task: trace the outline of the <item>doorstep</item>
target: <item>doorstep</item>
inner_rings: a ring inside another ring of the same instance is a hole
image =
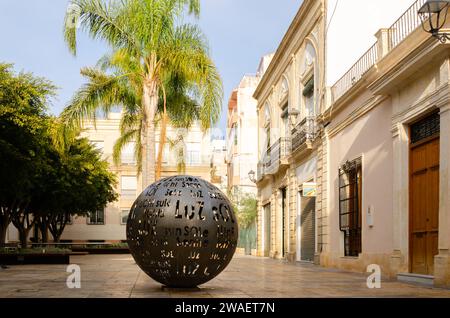
[[[433,287],[434,285],[434,276],[418,274],[408,273],[399,273],[397,276],[397,280],[401,282],[408,283],[417,284],[425,286]]]

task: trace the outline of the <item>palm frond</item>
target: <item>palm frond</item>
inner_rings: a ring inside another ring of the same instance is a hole
[[[223,95],[223,88],[221,78],[212,60],[208,55],[206,41],[198,28],[190,25],[181,25],[175,30],[172,41],[169,41],[166,46],[161,48],[162,53],[166,67],[183,76],[186,80],[196,86],[191,90],[194,94],[192,96],[198,98],[197,103],[200,107],[199,112],[203,130],[209,128],[218,121],[221,112]]]
[[[83,124],[87,119],[95,123],[97,111],[102,110],[106,115],[113,107],[121,105],[135,107],[137,101],[134,92],[128,87],[122,77],[111,76],[95,68],[84,68],[81,72],[84,76],[88,78],[88,82],[82,88],[77,91],[69,104],[65,109],[61,115],[62,120],[69,130],[77,129],[83,126]]]
[[[91,37],[95,39],[101,39],[105,40],[113,47],[126,48],[134,52],[139,52],[139,44],[134,38],[128,27],[127,20],[127,1],[113,1],[91,0],[72,0],[69,5],[76,10],[66,13],[64,29],[64,37],[71,53],[76,54],[77,36],[76,37],[77,26],[74,22],[79,23],[82,29],[88,32]]]
[[[113,160],[115,165],[120,165],[122,151],[126,145],[127,145],[132,142],[136,142],[140,139],[140,135],[141,131],[138,129],[133,129],[135,130],[130,130],[123,133],[121,135],[117,140],[113,148]],[[137,149],[137,144],[136,147]]]

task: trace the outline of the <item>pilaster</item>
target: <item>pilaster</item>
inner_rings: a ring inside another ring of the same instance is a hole
[[[450,105],[448,104],[440,108],[440,121],[441,125],[440,140],[440,194],[439,217],[439,253],[435,258],[435,285],[441,287],[450,287]]]
[[[391,273],[408,272],[408,266],[409,232],[409,158],[409,140],[407,130],[401,122],[394,124],[392,131],[393,143],[393,166],[394,164],[393,184],[393,252],[391,256]]]

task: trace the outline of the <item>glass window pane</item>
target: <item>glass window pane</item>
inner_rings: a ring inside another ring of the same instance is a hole
[[[122,164],[135,164],[136,162],[135,157],[135,153],[136,143],[134,142],[130,142],[122,149],[121,160]]]
[[[122,176],[121,179],[121,189],[124,190],[136,190],[137,188],[137,177],[135,176]]]
[[[94,140],[96,141],[91,141],[91,143],[94,147],[96,149],[102,153],[103,153],[104,149],[104,141],[98,140]]]
[[[121,216],[121,224],[123,225],[127,224],[128,217],[129,213],[129,210],[123,209],[125,210],[122,210],[121,214],[120,218]]]

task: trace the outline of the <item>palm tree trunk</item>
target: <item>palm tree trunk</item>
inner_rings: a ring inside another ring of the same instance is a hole
[[[144,110],[143,127],[142,152],[143,156],[142,169],[142,188],[145,189],[151,184],[155,182],[155,125],[154,121],[158,100],[158,94],[156,82],[152,81],[144,83],[143,94],[143,102]]]
[[[164,114],[163,112],[161,127],[159,145],[158,154],[156,166],[156,180],[162,179],[161,178],[162,166],[163,154],[164,146],[165,148],[167,129],[167,124],[168,118],[167,114],[166,105],[164,105]]]

